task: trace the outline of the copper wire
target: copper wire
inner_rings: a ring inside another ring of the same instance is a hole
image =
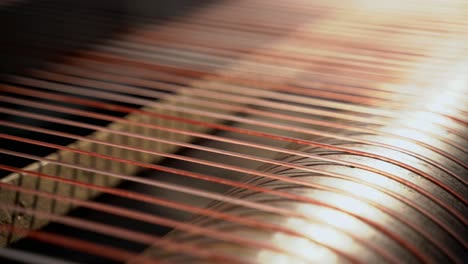
[[[301,139],[288,137],[245,129],[237,128],[225,125],[209,123],[185,118],[158,114],[133,108],[95,101],[56,94],[52,95],[55,100],[61,99],[69,102],[116,111],[128,113],[139,113],[150,116],[171,120],[175,120],[191,124],[200,125],[206,127],[239,133],[243,134],[269,138],[304,145],[321,147],[326,149],[337,150],[377,159],[397,165],[421,176],[429,180],[457,198],[465,204],[467,203],[464,197],[450,188],[439,180],[424,172],[409,165],[383,156],[361,151],[323,144],[317,142]],[[29,95],[39,94],[48,95],[49,93],[8,86],[9,90]],[[108,94],[100,96],[104,99],[108,99],[116,97],[122,100],[124,98],[117,95]],[[224,114],[207,113],[206,116],[226,118]],[[59,89],[62,85],[50,83],[47,89]],[[134,103],[139,102],[144,99],[128,100]],[[92,94],[99,94],[102,92],[94,91],[88,91]],[[179,109],[179,107],[168,106],[169,109]],[[157,103],[144,101],[148,104],[157,105]],[[37,81],[33,84],[41,86],[41,82]],[[204,113],[203,111],[195,110],[190,110],[195,113],[200,112]],[[240,118],[230,117],[239,121]],[[354,164],[359,168],[363,165]],[[384,172],[378,172],[381,174],[389,174]],[[81,88],[75,88],[77,91]],[[22,90],[27,92],[21,92]],[[376,170],[372,168],[370,170]]]
[[[213,252],[189,245],[189,246],[182,245],[178,243],[172,243],[166,239],[121,228],[77,218],[66,216],[61,216],[47,212],[40,211],[36,209],[28,209],[17,206],[2,204],[2,208],[19,212],[31,215],[35,217],[48,219],[48,220],[75,227],[85,229],[104,234],[127,239],[140,243],[147,244],[158,244],[172,250],[183,251],[197,256],[234,261],[234,263],[244,263],[235,257],[226,256],[225,254],[219,255]],[[53,241],[53,235],[52,238],[45,238],[46,241]],[[95,253],[94,250],[89,252]],[[105,257],[109,257],[106,253]]]
[[[468,123],[467,90],[444,91],[458,102],[447,107],[437,107],[425,101],[424,92],[437,96],[468,53],[461,46],[466,43],[467,22],[444,15],[468,7],[431,2],[435,15],[419,10],[417,1],[381,8],[346,3],[335,5],[324,0],[287,2],[258,0],[211,4],[192,15],[174,18],[170,20],[131,15],[126,18],[137,26],[118,30],[120,36],[96,45],[91,49],[68,52],[67,45],[74,46],[76,39],[31,29],[26,36],[18,32],[19,37],[35,37],[38,43],[21,43],[13,50],[24,51],[24,56],[40,57],[42,52],[61,53],[60,59],[47,61],[46,66],[4,76],[6,81],[0,84],[1,113],[18,118],[11,120],[0,120],[0,126],[19,131],[92,144],[92,149],[81,149],[75,145],[64,146],[48,140],[1,132],[0,138],[7,141],[75,155],[93,160],[90,166],[81,165],[79,160],[65,162],[10,147],[0,149],[1,154],[88,173],[221,202],[229,206],[252,209],[257,212],[301,219],[335,229],[391,264],[401,262],[393,250],[348,230],[293,209],[248,199],[248,195],[259,194],[275,199],[312,205],[343,213],[375,230],[406,251],[415,260],[429,264],[434,253],[424,251],[429,247],[439,250],[435,255],[460,264],[464,260],[457,250],[468,246],[467,239],[458,227],[467,225],[466,211],[467,169],[466,127]],[[151,235],[125,227],[42,211],[37,204],[37,197],[156,225],[170,227],[187,236],[204,237],[248,248],[270,251],[307,262],[306,257],[273,242],[206,226],[201,222],[188,222],[122,207],[41,190],[33,187],[0,182],[0,189],[35,196],[31,209],[2,200],[0,208],[13,214],[13,224],[0,224],[0,233],[14,234],[117,261],[137,263],[172,263],[171,259],[162,260],[111,246],[53,233],[26,229],[15,224],[16,213],[123,239],[204,260],[234,263],[250,263],[250,259],[200,246],[189,241]],[[0,164],[0,169],[22,177],[32,177],[38,182],[43,179],[72,186],[172,209],[213,220],[305,239],[352,263],[362,262],[359,254],[310,236],[296,229],[225,211],[220,207],[203,207],[109,186],[54,175],[42,171]],[[84,129],[156,145],[165,144],[220,155],[219,161],[156,150],[146,146],[83,136],[73,130],[65,131],[44,128],[24,120]],[[97,161],[161,172],[234,188],[221,194],[196,186],[187,186],[98,168]],[[316,190],[356,200],[384,215],[411,233],[397,232],[393,226],[315,197],[289,191],[288,187]],[[353,191],[294,176],[295,170],[315,176],[355,183],[375,190],[403,204],[419,215],[413,218],[393,207]],[[116,155],[118,150],[164,158],[252,177],[246,181],[164,165]],[[386,186],[319,166],[315,168],[314,163],[360,169],[398,184],[438,207],[435,211],[406,195]],[[309,158],[312,165],[285,159],[277,159],[236,149],[220,149],[178,139],[177,134],[297,158]],[[101,25],[112,26],[119,13],[108,10],[81,9],[76,14],[94,16]],[[57,16],[57,23],[69,23],[58,6],[44,1],[26,12]],[[80,121],[82,117],[131,126],[130,132]],[[392,166],[400,171],[348,160],[344,156],[357,156]],[[230,164],[229,158],[266,165],[271,171]],[[427,219],[450,238],[442,240],[424,225]],[[179,123],[186,127],[178,128],[142,121],[149,119]],[[147,136],[146,129],[176,135],[172,138]],[[145,117],[137,120],[106,114],[100,110]],[[14,250],[6,253],[31,259],[35,254]],[[301,148],[278,147],[263,140],[287,143]],[[218,131],[248,138],[242,140],[212,133]],[[93,34],[85,32],[77,38],[92,42]],[[418,246],[408,235],[415,235],[427,244]],[[52,47],[47,44],[50,38],[64,45]],[[99,147],[107,147],[105,155],[95,150]],[[62,114],[77,116],[77,120],[64,118]],[[188,125],[205,129],[191,132]],[[454,248],[446,241],[457,241]],[[399,121],[402,115],[407,115],[404,123]],[[270,181],[280,186],[262,184]],[[151,112],[150,107],[164,112]],[[185,4],[178,8],[190,10]]]
[[[386,172],[378,171],[378,173],[382,174],[394,180],[402,183],[412,188],[425,195],[431,199],[445,209],[446,209],[456,216],[459,213],[451,209],[448,205],[444,205],[444,203],[430,193],[429,193],[418,186],[408,181],[392,175]],[[350,166],[361,167],[371,171],[376,170],[367,166],[363,166],[362,164],[352,163],[340,161],[334,159],[330,159],[319,156],[312,156],[315,158],[322,160],[334,162],[339,163]],[[288,178],[280,180],[287,181],[301,183],[301,181],[296,181],[293,179]],[[286,153],[290,153],[296,155],[300,155],[298,154],[302,152],[293,152],[286,150],[282,150]],[[2,111],[7,112],[18,114],[20,113],[17,111],[7,110]],[[76,125],[76,123],[68,122],[64,122],[62,119],[61,123],[68,124]],[[29,116],[36,116],[38,115],[28,113],[22,115]],[[467,221],[461,216],[456,217],[461,221]],[[54,118],[42,118],[45,120],[57,120]],[[301,153],[307,157],[310,157],[310,154],[305,154]],[[318,171],[316,172],[323,173],[322,171]],[[242,144],[246,144],[245,142]],[[277,149],[280,150],[282,149]]]
[[[46,78],[53,81],[64,82],[68,82],[76,85],[99,88],[108,91],[118,91],[133,95],[147,96],[152,98],[159,99],[164,98],[167,94],[154,91],[149,92],[142,89],[122,86],[88,80],[81,79],[40,71],[34,71],[31,75],[40,78]],[[191,103],[195,105],[208,106],[217,109],[228,109],[237,112],[241,112],[275,117],[281,120],[298,121],[297,117],[271,113],[264,111],[235,106],[208,101],[204,101],[198,102],[194,99],[190,97],[182,97],[183,103]],[[447,173],[467,185],[467,181],[436,162],[414,152],[390,145],[378,143],[378,142],[359,139],[348,136],[345,140],[379,146],[399,151],[425,161]],[[282,129],[286,129],[281,123],[263,122],[254,120],[223,115],[224,119],[232,121],[243,122],[250,124],[254,122],[255,125],[263,126]],[[314,129],[300,127],[296,126],[288,125],[287,129],[293,131],[300,132],[305,134],[325,136],[333,138],[346,138],[332,133],[328,133]],[[343,125],[327,122],[314,121],[310,119],[303,119],[300,121],[311,124],[320,124],[327,127],[334,128],[342,128],[355,131],[366,132],[370,130],[361,129]],[[451,155],[427,144],[419,143],[427,148],[452,160],[465,168],[468,168],[466,163]],[[197,109],[184,108],[178,111],[184,112],[189,111],[193,114]],[[206,114],[206,110],[201,113]]]
[[[160,155],[172,158],[203,164],[210,166],[218,166],[226,169],[244,172],[252,175],[256,175],[260,177],[264,177],[276,179],[281,181],[285,178],[277,177],[273,174],[267,174],[256,171],[253,171],[226,165],[227,164],[218,164],[210,162],[194,159],[187,157],[183,157],[175,155],[164,153],[152,151],[145,150],[140,148],[134,148],[126,146],[119,145],[107,143],[103,141],[87,139],[83,137],[73,137],[78,140],[83,140],[122,148],[139,151],[144,153],[148,153],[156,155]],[[432,240],[432,236],[424,233],[421,229],[400,217],[394,212],[388,210],[384,207],[378,205],[367,199],[363,201],[376,207],[409,226],[414,230],[421,233],[425,237],[429,240],[438,245],[439,248],[444,248],[444,246],[437,243],[437,241]],[[292,180],[292,182],[311,187],[318,189],[328,190],[336,192],[340,192],[339,190],[315,184],[310,184],[306,185],[306,183],[301,181],[296,182]],[[217,182],[234,186],[240,187],[245,189],[249,189],[255,186],[250,185],[246,185],[240,186],[235,182],[224,180],[224,182]],[[460,238],[455,234],[449,231],[445,225],[445,229],[460,241]],[[208,178],[205,174],[205,179],[203,180],[213,181],[216,179],[212,177]],[[360,198],[349,193],[344,193],[359,200]],[[59,133],[63,136],[71,137],[69,135],[65,135],[65,133]],[[258,191],[265,192],[265,190],[256,190]],[[434,221],[434,218],[430,217],[430,219]],[[446,248],[444,251],[449,252]],[[279,193],[275,193],[273,194],[279,195]],[[52,134],[58,134],[57,132]],[[466,247],[466,242],[464,242],[464,243]],[[440,220],[438,223],[440,224]]]

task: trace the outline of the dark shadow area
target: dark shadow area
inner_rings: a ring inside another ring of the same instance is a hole
[[[33,1],[29,0],[16,3],[8,6],[0,7],[0,31],[2,35],[0,42],[0,72],[15,73],[23,71],[31,67],[39,67],[47,61],[53,60],[65,54],[88,48],[112,38],[132,27],[136,26],[136,18],[144,23],[146,18],[159,18],[168,19],[179,16],[185,15],[214,1],[176,0],[155,1],[145,0],[82,0],[78,1],[70,0],[57,0]]]
[[[14,85],[3,78],[7,74],[27,75],[28,69],[37,69],[46,68],[48,62],[60,60],[61,57],[80,51],[91,49],[96,45],[101,44],[155,18],[151,23],[156,25],[172,18],[186,15],[215,1],[177,0],[154,1],[148,0],[58,0],[32,1],[17,1],[9,6],[0,6],[0,31],[3,35],[0,39],[0,83]],[[14,129],[6,126],[0,126],[2,133],[49,142],[54,144],[67,145],[75,141],[70,139],[63,139],[57,140],[53,137],[23,130]],[[40,156],[46,156],[54,151],[49,148],[36,147],[12,141],[3,140],[0,144],[5,148]],[[7,120],[60,131],[76,131],[76,129],[59,126],[55,124],[22,118],[18,116],[0,113],[0,120]],[[1,163],[21,168],[29,164],[31,160],[0,154]],[[13,104],[2,104],[3,107],[32,113],[47,112],[32,108]],[[85,118],[49,111],[48,115],[78,121],[87,122]],[[79,106],[84,110],[94,111],[120,117],[126,115],[122,113],[107,113],[100,109],[95,109]],[[19,97],[25,97],[8,93],[7,89],[0,87],[0,95]],[[80,129],[77,134],[81,136],[85,136],[93,132],[85,129]],[[109,122],[96,120],[95,125],[105,126]],[[0,178],[10,173],[0,170]],[[64,103],[57,103],[62,106],[77,107]],[[47,99],[36,99],[36,101],[45,102]]]

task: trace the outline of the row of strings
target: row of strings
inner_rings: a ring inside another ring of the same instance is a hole
[[[399,175],[365,165],[257,142],[258,137],[378,159],[403,168],[434,184],[466,206],[466,197],[452,187],[456,183],[466,190],[466,125],[467,121],[466,90],[443,91],[461,100],[447,109],[421,103],[421,87],[400,86],[400,81],[412,75],[419,61],[432,62],[434,73],[425,85],[451,75],[454,53],[432,58],[428,52],[440,47],[421,47],[413,38],[389,40],[384,48],[379,49],[372,45],[389,32],[438,38],[466,33],[467,27],[461,22],[450,24],[412,16],[411,28],[401,28],[371,23],[378,14],[365,13],[356,20],[357,10],[321,5],[274,3],[240,1],[236,3],[211,6],[196,19],[180,18],[152,28],[150,21],[143,27],[97,47],[92,51],[84,51],[51,63],[44,69],[32,69],[23,75],[8,75],[1,87],[1,113],[24,118],[32,123],[7,120],[0,121],[1,126],[105,146],[112,150],[123,149],[279,181],[346,195],[368,203],[411,227],[440,248],[451,260],[456,260],[450,249],[441,244],[416,223],[412,223],[398,212],[348,191],[302,180],[229,164],[231,157],[362,183],[407,204],[439,225],[457,241],[466,247],[466,238],[414,201],[371,182],[364,182],[342,174],[235,151],[219,149],[175,140],[146,136],[144,131],[153,130],[242,146],[267,152],[311,158],[329,163],[350,166],[382,175],[420,193],[450,213],[465,226],[467,221],[463,213],[430,192]],[[284,199],[319,205],[344,212],[365,222],[403,244],[421,260],[425,260],[424,252],[419,252],[380,223],[370,221],[351,211],[304,196],[211,175],[119,157],[3,133],[0,137],[8,140],[135,166],[267,194]],[[274,245],[229,233],[142,212],[23,187],[2,182],[0,187],[77,206],[84,207],[234,243],[293,255]],[[5,209],[96,232],[199,257],[241,263],[243,259],[187,244],[122,228],[14,205],[2,204]],[[300,232],[250,219],[135,192],[62,178],[39,171],[32,171],[3,164],[1,170],[26,175],[184,211],[299,237],[304,236]],[[202,197],[271,213],[311,220],[310,216],[294,211],[245,200],[193,187],[174,184],[51,159],[17,151],[13,149],[1,149],[3,154],[43,162]],[[131,140],[168,144],[219,154],[219,162],[154,150],[149,147],[120,144],[76,134],[33,126],[32,120],[70,126],[77,131],[84,129],[127,137]],[[29,230],[13,225],[2,225],[4,231],[24,233],[32,238],[121,261],[136,258],[137,253],[57,234]],[[453,178],[449,182],[404,162],[374,153],[313,141],[311,137],[332,138],[394,150],[424,161]],[[122,115],[134,114],[244,135],[247,140],[242,140],[126,119]],[[455,170],[404,146],[352,137],[352,132],[389,137],[411,143],[432,151],[456,164],[462,170]],[[110,122],[124,123],[134,127],[136,131],[121,131],[80,121],[44,114],[44,110]],[[415,123],[402,123],[397,126],[417,133],[389,133],[378,128],[394,123],[403,113]],[[322,16],[351,17],[350,21],[343,19],[329,27],[312,26]],[[420,135],[428,136],[459,152],[449,152],[425,141]],[[354,45],[346,40],[364,32],[369,34],[359,36],[367,45]],[[153,107],[166,110],[174,115],[151,112],[140,107]],[[54,7],[45,5],[40,11],[54,16]],[[438,93],[440,87],[426,87],[423,93]],[[139,257],[143,263],[158,263],[162,260]],[[335,45],[339,48],[317,51],[317,47]],[[356,261],[338,248],[331,248],[348,259]],[[292,131],[301,136],[285,136],[280,131]],[[173,104],[161,103],[167,98],[179,100]],[[252,129],[238,128],[235,124],[248,124]],[[0,253],[7,254],[15,249],[1,249]],[[186,118],[182,114],[190,114],[201,118]],[[276,21],[281,16],[287,17],[288,21]],[[39,50],[25,52],[29,57]],[[114,111],[117,115],[107,114],[101,111]],[[38,40],[52,36],[37,35]],[[25,260],[32,253],[23,252]],[[281,42],[280,48],[275,48],[275,42]],[[21,106],[36,110],[24,111]],[[244,67],[232,67],[239,62]],[[385,252],[384,248],[375,248],[379,252]],[[106,16],[102,16],[102,23],[106,23]],[[62,39],[65,46],[69,40]]]

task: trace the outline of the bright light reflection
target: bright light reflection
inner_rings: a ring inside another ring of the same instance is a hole
[[[299,258],[295,258],[291,256],[281,254],[265,250],[260,251],[258,255],[259,263],[286,264],[289,263],[308,263],[312,262],[319,263],[336,263],[338,260],[334,253],[328,249],[303,238],[289,236],[281,233],[275,233],[270,241],[274,245],[279,246],[294,255],[299,256]]]
[[[351,182],[347,182],[343,181],[335,184],[335,187],[339,187],[338,188],[349,192],[354,194],[355,195],[378,203],[387,205],[388,206],[393,200],[387,195],[382,192],[375,189],[362,184]]]
[[[292,218],[287,220],[287,226],[302,231],[304,235],[320,243],[331,246],[335,248],[344,249],[350,250],[355,245],[353,240],[346,235],[339,231],[331,227],[327,226],[323,224],[318,224],[309,222],[299,219]]]
[[[369,231],[368,227],[359,220],[352,216],[344,212],[332,209],[325,208],[306,204],[302,204],[297,206],[296,210],[308,216],[313,219],[316,219],[317,221],[325,223],[340,230],[345,230],[362,235],[362,236],[366,236]]]

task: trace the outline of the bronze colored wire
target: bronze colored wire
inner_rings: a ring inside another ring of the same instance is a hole
[[[206,127],[228,131],[260,137],[264,137],[303,145],[320,147],[332,150],[340,150],[349,153],[357,154],[362,156],[374,158],[394,164],[406,169],[427,179],[451,194],[465,204],[467,203],[465,198],[460,194],[455,192],[445,184],[424,172],[409,165],[383,156],[361,151],[353,150],[306,140],[296,138],[286,137],[269,133],[259,132],[253,130],[243,129],[233,127],[219,124],[216,124],[179,117],[164,115],[150,112],[133,108],[95,101],[62,95],[54,94],[53,98],[56,100],[61,99],[73,103],[78,103],[84,105],[101,108],[108,110],[130,113],[141,113],[142,115],[146,115],[171,120],[175,120],[190,124],[200,125]],[[51,95],[45,92],[41,92],[9,86],[9,90],[30,95],[36,94]],[[445,207],[461,220],[464,219],[458,213],[452,210],[449,206],[440,204]],[[377,173],[384,175],[389,175],[385,172],[380,171]],[[362,167],[360,164],[353,164],[351,166]],[[367,170],[376,171],[375,168],[366,168]],[[219,114],[210,114],[210,116],[216,117]],[[25,90],[28,92],[20,92]],[[194,112],[198,112],[197,110],[193,110]]]
[[[22,41],[10,49],[30,61],[42,60],[42,52],[60,55],[24,70],[1,75],[0,96],[2,118],[0,138],[8,143],[0,152],[9,158],[31,161],[33,165],[24,167],[0,163],[0,171],[11,173],[0,185],[0,192],[14,193],[15,201],[0,200],[0,232],[10,239],[14,236],[25,237],[111,260],[131,263],[189,263],[198,261],[220,263],[258,263],[265,252],[309,263],[309,253],[301,251],[301,241],[341,260],[359,264],[372,261],[429,263],[444,260],[463,264],[468,244],[464,228],[467,224],[467,132],[468,119],[466,77],[468,23],[463,18],[468,6],[464,1],[429,1],[422,4],[416,0],[387,3],[363,0],[340,3],[327,1],[241,1],[198,1],[201,8],[187,15],[168,19],[131,14],[127,16],[130,27],[118,29],[114,38],[96,43],[93,31],[61,35],[34,27],[14,37]],[[163,238],[131,228],[41,210],[40,198],[69,208],[80,207],[156,226],[175,229]],[[56,233],[33,230],[35,218],[157,248],[156,257]],[[189,213],[194,218],[188,222],[127,207],[79,198],[75,195],[82,189],[90,196],[101,193],[132,201]],[[46,0],[24,11],[25,16],[38,13],[66,26],[90,26],[86,20],[68,21],[60,6]],[[122,189],[109,181],[135,183],[151,190],[169,192],[212,201],[207,207],[176,199]],[[95,17],[97,24],[110,28],[122,14],[112,9],[84,8],[75,11],[80,17]],[[165,179],[140,177],[125,171],[129,167],[179,179],[230,188],[228,192],[221,193],[195,185],[179,184]],[[341,214],[367,229],[362,234],[330,219],[320,218],[310,208]],[[338,233],[342,240],[324,239],[294,219]],[[21,148],[15,149],[16,145],[47,150],[55,155],[41,156]],[[154,146],[188,150],[208,157],[165,151]],[[17,215],[26,215],[32,219],[28,229],[17,222]],[[31,259],[35,254],[12,249],[8,254]],[[217,248],[216,242],[233,245],[233,251]],[[90,49],[75,48],[80,41],[93,43]],[[53,182],[51,190],[40,189],[42,180]],[[30,205],[22,205],[21,195],[34,197]],[[63,184],[71,188],[68,195],[57,191]],[[255,253],[253,258],[239,254],[245,248]],[[184,2],[178,9],[189,12],[192,7]],[[3,212],[11,215],[11,222],[3,222]],[[79,144],[61,145],[54,138]],[[94,121],[113,124],[109,126],[95,125]],[[351,207],[352,201],[368,210]],[[92,136],[80,134],[80,130],[93,132]],[[13,3],[6,12],[17,12]],[[70,130],[47,128],[48,124]],[[278,244],[277,236],[289,238]],[[57,155],[65,152],[70,159]],[[347,238],[354,244],[347,248]],[[49,45],[51,39],[59,45]]]

